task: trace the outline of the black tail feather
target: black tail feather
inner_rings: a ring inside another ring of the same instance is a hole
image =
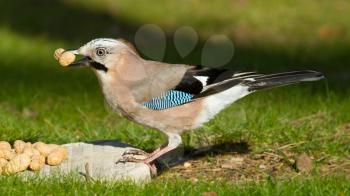
[[[307,70],[303,71],[299,71],[287,72],[275,74],[263,75],[256,77],[251,78],[251,80],[245,81],[244,84],[248,86],[250,91],[253,91],[265,89],[282,86],[296,83],[306,81],[315,81],[324,78],[323,74],[319,72],[310,70]]]
[[[265,74],[258,74],[254,72],[251,72],[233,75],[228,79],[206,86],[200,93],[194,95],[193,99],[196,99],[205,97],[216,94],[231,88],[235,86],[247,86],[249,91],[254,91],[266,89],[293,84],[305,81],[316,81],[324,78],[323,74],[319,72],[310,70],[305,70],[303,71],[298,71],[288,72],[273,74],[263,75]]]

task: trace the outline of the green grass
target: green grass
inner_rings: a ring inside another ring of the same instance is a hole
[[[270,179],[260,183],[247,182],[241,183],[235,183],[215,181],[201,181],[194,183],[181,179],[166,179],[161,181],[157,179],[150,183],[138,185],[128,182],[115,182],[115,183],[99,181],[95,182],[86,182],[78,179],[73,176],[61,177],[46,179],[24,180],[16,176],[0,180],[0,192],[12,195],[20,195],[24,194],[29,195],[83,195],[169,195],[199,195],[210,192],[214,192],[220,195],[349,195],[350,183],[342,176],[336,176],[313,178],[298,177],[293,179],[277,181]]]
[[[350,123],[349,70],[350,61],[348,44],[350,40],[349,3],[340,0],[333,3],[326,1],[295,1],[260,3],[256,1],[230,1],[233,5],[227,8],[226,1],[200,3],[196,1],[184,2],[170,1],[134,1],[84,1],[55,1],[51,4],[36,4],[18,1],[4,3],[0,10],[0,139],[11,141],[18,139],[59,143],[107,139],[117,139],[150,151],[165,142],[165,137],[156,131],[135,124],[111,112],[104,103],[96,78],[89,69],[64,69],[58,66],[52,57],[54,50],[59,47],[74,48],[95,37],[113,37],[117,35],[132,40],[133,33],[144,23],[155,23],[166,29],[169,40],[175,28],[184,25],[190,25],[198,31],[201,37],[199,45],[194,52],[184,59],[180,58],[172,44],[168,45],[165,61],[200,64],[200,53],[206,37],[214,33],[224,33],[232,38],[236,46],[235,57],[228,66],[245,70],[257,70],[265,72],[273,72],[294,69],[317,69],[323,71],[327,77],[327,81],[301,84],[257,93],[249,96],[232,105],[201,129],[189,132],[183,135],[185,148],[195,148],[204,144],[209,145],[230,142],[244,141],[248,143],[251,155],[292,143],[306,142],[290,150],[295,153],[305,152],[317,160],[323,157],[341,162],[347,161],[350,153],[350,140],[349,129],[345,127]],[[303,195],[333,194],[348,195],[349,184],[345,177],[336,175],[321,177],[322,173],[317,169],[307,177],[281,178],[252,183],[243,181],[233,182],[228,180],[208,182],[204,179],[194,184],[181,178],[177,179],[161,178],[142,186],[127,183],[83,182],[74,177],[56,178],[45,180],[24,181],[14,176],[0,176],[0,192],[10,194],[39,194],[66,193],[71,195],[81,192],[92,194],[128,193],[139,195],[151,195],[163,193],[198,195],[203,192],[214,191],[222,195],[240,194],[271,195],[284,195],[288,194]],[[319,30],[332,32],[323,37],[319,35]],[[16,12],[19,5],[28,8]],[[122,30],[112,30],[117,27]]]

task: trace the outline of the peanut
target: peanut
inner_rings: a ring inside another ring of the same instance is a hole
[[[58,50],[57,48],[55,52],[54,53],[54,58],[58,61],[60,65],[64,66],[68,66],[69,65],[75,61],[75,57],[76,58],[74,53],[70,51],[65,51],[64,49],[60,48]]]
[[[29,166],[30,169],[34,171],[36,171],[40,170],[44,167],[45,163],[45,157],[43,155],[39,154],[40,155],[34,155],[32,156],[32,160]]]
[[[30,142],[26,142],[25,144],[25,148],[32,148],[32,144]]]
[[[59,145],[55,144],[46,144],[42,142],[37,142],[33,144],[33,147],[39,151],[44,157],[46,157],[54,150],[60,147]]]
[[[8,142],[4,141],[0,141],[0,149],[11,149],[11,146]]]
[[[63,48],[59,48],[55,50],[54,55],[54,57],[58,62],[60,58],[65,50]]]
[[[27,169],[31,162],[31,159],[29,155],[25,153],[17,155],[6,164],[3,168],[3,173],[8,174],[16,173],[19,172],[23,171]]]
[[[1,174],[3,169],[2,169],[4,165],[6,165],[8,161],[6,159],[2,158],[0,158],[0,176]]]
[[[23,153],[27,154],[31,157],[37,155],[41,155],[39,151],[37,149],[29,147],[25,147],[27,148],[24,148]]]
[[[39,151],[44,157],[47,157],[51,150],[51,149],[48,148],[48,145],[42,142],[37,142],[33,144],[33,147]]]
[[[3,158],[9,160],[11,159],[16,155],[13,149],[9,148],[11,149],[0,149],[0,158]]]
[[[5,164],[6,166],[6,164],[8,161],[6,159],[2,158],[0,158],[0,168],[2,168]]]
[[[49,151],[51,152],[58,148],[61,148],[61,146],[56,144],[48,144]]]
[[[56,149],[49,154],[47,158],[47,164],[52,165],[50,166],[55,166],[60,164],[61,162],[67,158],[68,154],[68,153],[67,149],[63,147],[60,147]]]
[[[67,51],[63,53],[59,60],[60,65],[65,66],[67,66],[71,64],[75,61],[75,55],[71,52],[68,51],[67,53]]]
[[[66,51],[62,48],[58,48],[60,49],[56,49],[54,53],[54,57],[58,62],[59,60],[60,65],[65,66],[67,66],[74,62],[76,57],[75,58],[75,54],[69,51]]]
[[[18,153],[22,153],[26,145],[26,143],[24,141],[20,140],[16,140],[14,143],[14,148],[17,154]]]

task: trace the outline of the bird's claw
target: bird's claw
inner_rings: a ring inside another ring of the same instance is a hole
[[[143,162],[143,159],[138,159],[134,157],[130,156],[124,156],[118,160],[117,163],[121,163],[132,162],[138,163]]]
[[[125,151],[122,155],[122,156],[129,155],[142,155],[147,157],[149,154],[146,152],[142,150],[136,149],[129,149]]]
[[[132,150],[125,151],[122,156],[116,163],[122,163],[131,162],[138,163],[142,163],[146,164],[149,168],[152,176],[157,176],[157,169],[154,163],[150,163],[147,158],[148,158],[149,154],[141,150],[137,150],[131,149]],[[135,156],[144,155],[147,156],[143,158],[139,158],[135,157]],[[132,156],[133,154],[134,156]]]
[[[122,158],[117,161],[117,163],[120,162],[124,162],[122,163],[129,162],[137,162],[137,163],[141,162],[145,162],[145,160],[151,155],[146,152],[142,150],[136,149],[128,149],[122,154]]]

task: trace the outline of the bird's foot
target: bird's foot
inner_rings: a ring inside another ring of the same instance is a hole
[[[168,152],[174,149],[174,147],[166,146],[166,147],[157,149],[153,152],[149,154],[141,150],[129,150],[124,153],[122,157],[117,163],[120,162],[124,162],[122,163],[129,162],[143,163],[149,166],[152,175],[155,176],[157,175],[157,169],[154,163],[156,159]],[[138,157],[141,156],[142,156],[142,158]],[[139,155],[142,154],[144,155]]]
[[[131,149],[124,152],[121,159],[118,160],[117,163],[122,163],[131,162],[138,163],[142,163],[146,164],[149,168],[152,175],[153,176],[157,176],[157,169],[154,163],[148,161],[148,158],[152,155],[142,150],[135,149]]]
[[[128,149],[130,150],[126,150],[123,154],[122,156],[133,155],[138,155],[149,156],[149,153],[146,152],[142,150],[138,149]]]

